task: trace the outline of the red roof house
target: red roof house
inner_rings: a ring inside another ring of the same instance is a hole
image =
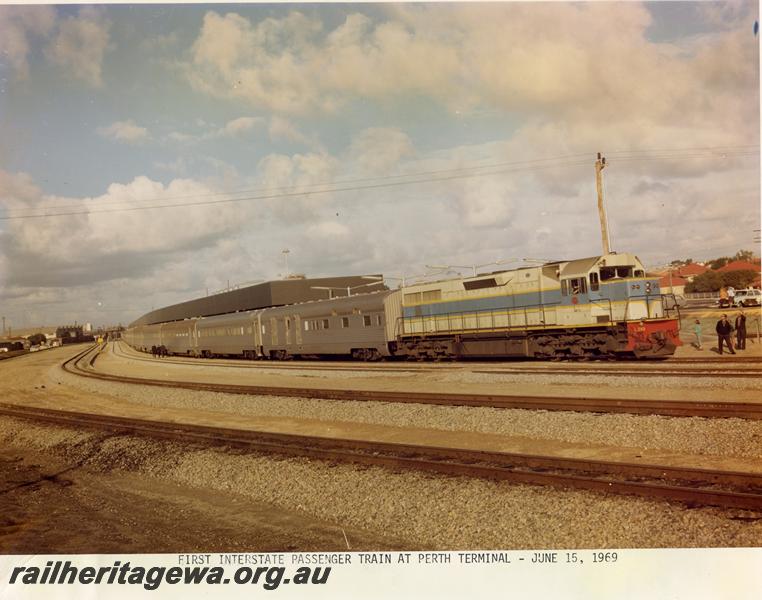
[[[689,281],[673,273],[670,279],[669,273],[663,276],[659,280],[659,284],[662,292],[668,293],[683,294],[685,286]]]
[[[696,276],[704,273],[710,269],[702,265],[695,263],[689,263],[691,264],[683,265],[676,269],[675,273],[680,276],[686,278],[690,281]]]
[[[716,270],[719,272],[724,272],[744,270],[750,270],[760,272],[761,270],[759,263],[754,263],[747,261],[733,261],[720,268]]]

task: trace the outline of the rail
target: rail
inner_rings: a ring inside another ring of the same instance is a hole
[[[573,458],[518,452],[458,448],[441,445],[410,444],[403,441],[370,441],[349,437],[326,437],[248,429],[240,429],[143,418],[24,406],[1,403],[0,414],[9,417],[64,426],[108,430],[124,435],[134,435],[178,442],[237,448],[280,455],[387,468],[415,470],[451,476],[461,476],[506,481],[516,484],[539,485],[654,498],[668,501],[745,510],[762,511],[762,476],[756,471],[732,471],[714,468],[663,465],[640,460],[636,463],[587,458]]]
[[[346,401],[370,401],[386,403],[409,403],[437,405],[606,413],[652,414],[680,417],[740,418],[752,420],[762,420],[762,403],[750,402],[635,399],[553,396],[533,396],[502,394],[486,394],[365,390],[334,388],[294,387],[201,382],[121,376],[96,371],[92,365],[102,348],[92,346],[63,363],[63,369],[75,375],[120,383],[248,395],[277,396]]]

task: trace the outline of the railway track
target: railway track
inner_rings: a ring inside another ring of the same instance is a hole
[[[713,506],[762,512],[762,476],[752,473],[584,459],[473,450],[299,435],[216,427],[24,406],[2,403],[0,412],[3,416],[63,426],[102,430],[187,443],[237,448],[277,455],[381,467],[394,470],[415,470],[443,475],[490,479],[517,483],[627,495],[684,503],[693,506]]]
[[[122,383],[250,395],[271,396],[281,396],[348,401],[370,401],[396,403],[412,403],[451,406],[462,406],[584,412],[645,414],[681,417],[738,418],[762,421],[762,404],[750,402],[692,401],[550,396],[537,396],[386,391],[382,391],[229,384],[181,381],[119,376],[95,371],[94,364],[103,347],[91,347],[62,364],[65,370],[76,375]]]
[[[742,368],[732,368],[728,362],[719,359],[715,362],[707,361],[707,364],[718,366],[703,369],[695,368],[675,370],[672,358],[661,367],[625,367],[616,365],[604,366],[594,363],[574,363],[562,366],[556,364],[524,366],[521,362],[511,365],[490,366],[480,362],[476,365],[466,363],[448,364],[415,364],[400,366],[393,363],[379,363],[375,364],[359,363],[342,364],[321,363],[317,365],[308,361],[284,362],[273,363],[262,361],[252,362],[232,359],[222,360],[191,358],[165,358],[157,359],[125,353],[121,348],[115,355],[132,360],[183,365],[206,365],[227,368],[254,368],[260,370],[286,370],[335,372],[410,373],[453,371],[464,371],[483,374],[512,375],[517,374],[542,374],[588,376],[599,376],[603,375],[639,377],[703,377],[753,378],[762,377],[762,368],[754,368],[755,364],[762,366],[762,359],[754,359],[747,362],[752,367]]]

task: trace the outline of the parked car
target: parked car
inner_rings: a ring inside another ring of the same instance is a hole
[[[745,306],[760,306],[762,303],[762,291],[750,288],[736,291],[733,301],[735,307]]]

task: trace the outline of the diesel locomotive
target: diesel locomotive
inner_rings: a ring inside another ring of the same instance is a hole
[[[646,358],[669,357],[680,343],[678,308],[660,292],[658,278],[648,277],[640,260],[632,253],[611,253],[578,260],[550,262],[540,265],[403,286],[397,289],[193,319],[133,327],[124,332],[123,338],[136,349],[147,351],[152,347],[163,347],[168,353],[203,357],[220,356],[277,359],[341,356],[367,361],[391,357],[425,360],[504,357],[529,357],[543,359],[586,358]]]

